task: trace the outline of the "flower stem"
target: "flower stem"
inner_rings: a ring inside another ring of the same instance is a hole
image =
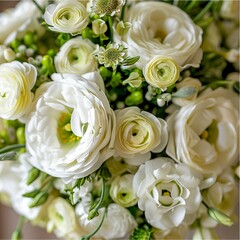
[[[40,10],[43,14],[45,10],[35,1],[37,0],[33,0],[34,3],[39,10]]]
[[[108,21],[110,33],[110,38],[109,36],[110,42],[113,42],[113,24],[112,17],[110,16],[108,16]]]
[[[194,22],[198,22],[200,19],[201,21],[201,19],[207,12],[211,7],[213,5],[214,1],[210,1],[202,10],[193,20]]]
[[[125,2],[125,3],[122,8],[120,19],[122,21],[124,19],[125,9],[127,4],[127,0]]]

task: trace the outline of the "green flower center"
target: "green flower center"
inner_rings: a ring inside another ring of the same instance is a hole
[[[70,122],[71,118],[71,113],[69,113],[63,112],[60,116],[59,118],[57,132],[58,138],[61,144],[73,143],[77,142],[81,139],[80,137],[75,135],[72,131]]]
[[[102,15],[100,14],[105,14],[110,15],[119,8],[120,4],[119,5],[119,0],[94,0],[93,3],[93,11],[97,14]]]
[[[204,129],[203,133],[199,136],[203,139],[207,140],[209,143],[214,144],[216,143],[218,136],[218,130],[217,126],[218,122],[215,120],[213,120],[210,126],[205,130]]]

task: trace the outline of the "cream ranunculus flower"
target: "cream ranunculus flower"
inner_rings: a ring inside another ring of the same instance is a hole
[[[50,25],[49,29],[53,31],[68,33],[75,35],[79,34],[87,25],[89,21],[88,16],[88,14],[84,5],[78,0],[65,0],[63,1],[62,1],[57,4],[52,4],[47,7],[45,12],[44,14],[44,18],[47,24]]]
[[[129,211],[129,210],[115,203],[112,203],[108,205],[106,214],[102,225],[98,232],[93,236],[99,239],[126,239],[130,236],[137,224],[133,216]],[[87,196],[81,200],[83,201],[77,205],[75,209],[76,214],[78,218],[80,227],[82,227],[86,232],[91,233],[96,229],[100,222],[102,218],[105,211],[104,207],[99,209],[99,215],[91,220],[88,220],[88,212],[90,205],[91,197]]]
[[[52,74],[53,81],[42,85],[37,90],[34,102],[34,106],[26,122],[26,146],[28,151],[32,156],[30,162],[35,166],[45,172],[53,176],[61,178],[76,179],[84,177],[92,173],[100,167],[103,162],[113,155],[113,142],[115,135],[115,116],[103,91],[96,83],[103,81],[100,74],[96,72],[86,74],[82,77],[68,74]]]
[[[137,3],[136,5],[132,6],[127,14],[126,21],[131,23],[132,25],[127,34],[119,37],[115,31],[115,41],[122,44],[128,48],[128,54],[131,56],[140,56],[139,60],[135,65],[141,69],[155,56],[159,56],[159,55],[171,57],[176,61],[181,68],[185,68],[189,66],[198,67],[202,57],[202,51],[200,48],[202,41],[202,31],[200,27],[196,26],[187,14],[177,7],[163,2],[158,2],[148,1],[147,4],[144,2]]]
[[[134,175],[132,174],[125,174],[121,176],[118,176],[112,181],[110,189],[110,195],[113,200],[113,201],[122,206],[127,208],[128,207],[133,206],[137,203],[138,199],[134,192],[132,188],[133,178]]]
[[[171,230],[172,228],[180,226],[181,223],[191,224],[195,219],[196,212],[201,202],[201,194],[199,188],[200,181],[202,176],[192,170],[185,164],[174,164],[173,160],[169,158],[157,158],[146,162],[145,164],[141,165],[133,180],[133,188],[139,198],[138,205],[141,210],[145,211],[145,217],[149,224],[156,228],[163,230]]]
[[[156,56],[152,59],[151,59],[149,63],[147,63],[143,70],[143,74],[145,78],[146,81],[151,85],[155,87],[160,88],[163,90],[166,90],[166,88],[175,83],[178,79],[180,75],[180,70],[178,65],[174,59],[162,56]]]
[[[156,117],[152,114],[141,110],[137,107],[129,107],[124,109],[115,111],[117,124],[115,144],[115,154],[122,157],[126,159],[129,164],[139,165],[151,158],[151,153],[149,152],[154,152],[158,153],[162,151],[166,145],[168,140],[167,125],[165,121]]]
[[[21,118],[24,115],[29,112],[30,108],[31,108],[32,102],[34,95],[31,91],[36,81],[37,76],[37,72],[36,68],[32,65],[27,63],[22,63],[14,61],[10,63],[3,63],[0,67],[0,117],[6,119],[12,120]]]
[[[169,141],[166,151],[168,155],[178,162],[183,162],[205,174],[220,173],[233,162],[237,155],[238,129],[238,110],[237,112],[238,96],[233,91],[220,88],[213,91],[205,91],[197,100],[182,107],[179,111],[175,111],[167,120],[169,128]]]
[[[54,62],[57,72],[62,73],[67,73],[80,75],[80,76],[86,73],[96,71],[97,69],[97,62],[93,56],[92,53],[94,50],[94,45],[90,40],[86,39],[82,39],[81,37],[77,37],[69,40],[60,48],[60,52],[55,56]]]
[[[47,212],[48,210],[48,216],[49,220],[47,226],[48,233],[54,231],[58,237],[64,237],[71,233],[72,232],[77,228],[76,219],[74,209],[66,200],[60,197],[58,197],[52,201],[48,207]]]
[[[8,44],[12,41],[18,37],[18,38],[22,38],[27,31],[32,31],[37,32],[38,35],[40,35],[44,32],[44,28],[39,24],[38,19],[41,15],[40,11],[32,1],[22,1],[17,4],[15,8],[11,9],[8,9],[7,11],[0,13],[0,20],[1,24],[0,33],[0,43]]]

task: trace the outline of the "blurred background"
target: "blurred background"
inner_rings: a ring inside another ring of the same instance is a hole
[[[7,207],[0,203],[0,239],[9,239],[11,238],[11,234],[14,230],[17,224],[18,220],[18,216],[11,208]],[[28,223],[26,223],[23,230],[23,238],[26,239],[55,239],[57,238],[53,235],[47,234],[45,230],[38,227],[35,227]],[[218,229],[218,231],[220,239],[236,240],[239,239],[239,223],[235,223],[233,227],[230,228],[222,226]],[[11,0],[0,0],[0,12],[1,12],[8,8],[14,7],[17,3],[19,1]],[[239,208],[237,208],[235,213],[239,213]]]

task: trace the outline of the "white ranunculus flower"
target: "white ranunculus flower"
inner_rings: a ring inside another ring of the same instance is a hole
[[[118,176],[112,181],[110,189],[110,195],[113,200],[113,201],[122,206],[127,208],[128,207],[134,206],[137,203],[138,199],[135,193],[132,188],[133,178],[134,175],[132,174],[125,174],[121,176]]]
[[[0,44],[3,43],[8,44],[12,41],[18,37],[18,38],[22,38],[27,31],[32,31],[37,32],[38,35],[40,35],[44,32],[44,28],[40,25],[37,18],[41,16],[41,13],[34,3],[31,1],[22,1],[16,5],[16,7],[12,9],[8,9],[7,11],[0,13],[0,20],[1,24],[0,33]]]
[[[201,195],[199,187],[201,176],[192,170],[185,164],[176,164],[169,158],[155,158],[141,165],[133,180],[133,188],[139,198],[138,204],[139,208],[145,212],[145,216],[149,224],[156,228],[163,230],[170,230],[171,228],[178,227],[181,223],[191,224],[195,219],[196,212],[201,202]]]
[[[30,162],[38,168],[55,177],[72,179],[72,180],[84,177],[92,173],[100,167],[103,162],[113,154],[113,142],[115,135],[115,116],[103,91],[97,84],[103,80],[98,72],[86,74],[82,77],[68,74],[52,74],[53,81],[42,85],[37,90],[34,102],[34,107],[26,122],[26,146],[28,151],[32,156]]]
[[[57,4],[52,4],[47,7],[43,16],[47,24],[50,25],[49,29],[53,31],[68,33],[75,35],[79,34],[88,24],[89,21],[88,14],[84,5],[78,0],[63,0],[65,1],[61,1]]]
[[[0,67],[0,117],[6,119],[12,120],[21,118],[24,115],[29,112],[32,102],[34,95],[31,91],[36,81],[37,76],[37,72],[36,68],[32,65],[27,63],[21,63],[17,61],[15,61],[8,63],[3,63]]]
[[[90,40],[86,39],[82,39],[81,37],[77,37],[69,40],[60,48],[60,52],[55,56],[54,62],[57,72],[62,73],[76,74],[81,76],[82,75],[86,73],[96,71],[97,69],[97,62],[93,56],[92,53],[94,50],[94,45]]]
[[[115,111],[116,115],[116,120],[117,124],[115,144],[115,154],[122,157],[127,159],[128,164],[139,165],[151,158],[151,154],[150,151],[159,153],[163,150],[166,145],[168,140],[167,125],[165,121],[156,117],[152,114],[145,111],[141,111],[138,107],[129,107],[124,109]]]
[[[131,56],[140,56],[139,60],[135,65],[141,69],[155,56],[161,55],[170,57],[176,61],[181,68],[185,68],[189,66],[198,67],[202,57],[202,51],[200,48],[202,41],[202,31],[200,27],[196,26],[187,14],[177,7],[166,3],[149,1],[147,4],[145,2],[141,2],[131,7],[125,20],[131,23],[132,25],[127,34],[121,37],[115,32],[115,41],[122,44],[128,48],[128,54]]]
[[[71,233],[72,232],[77,228],[76,219],[74,209],[66,200],[60,197],[58,197],[51,202],[47,209],[48,213],[49,220],[47,226],[48,233],[49,232],[55,231],[55,232],[58,237],[64,237]]]
[[[129,211],[125,208],[115,203],[112,203],[108,205],[106,214],[102,225],[98,232],[93,236],[97,238],[110,239],[120,239],[118,238],[126,239],[130,236],[137,224],[134,218]],[[90,206],[90,202],[91,198],[85,197],[82,202],[77,205],[75,210],[78,218],[80,226],[84,229],[89,233],[93,232],[99,224],[102,218],[106,208],[99,208],[99,215],[91,220],[88,220],[88,211]]]
[[[169,140],[166,152],[171,157],[178,162],[183,162],[205,174],[220,173],[235,160],[237,154],[238,130],[238,110],[237,112],[238,96],[233,91],[220,88],[213,91],[205,91],[197,100],[182,107],[179,111],[175,111],[167,120],[169,128]]]

